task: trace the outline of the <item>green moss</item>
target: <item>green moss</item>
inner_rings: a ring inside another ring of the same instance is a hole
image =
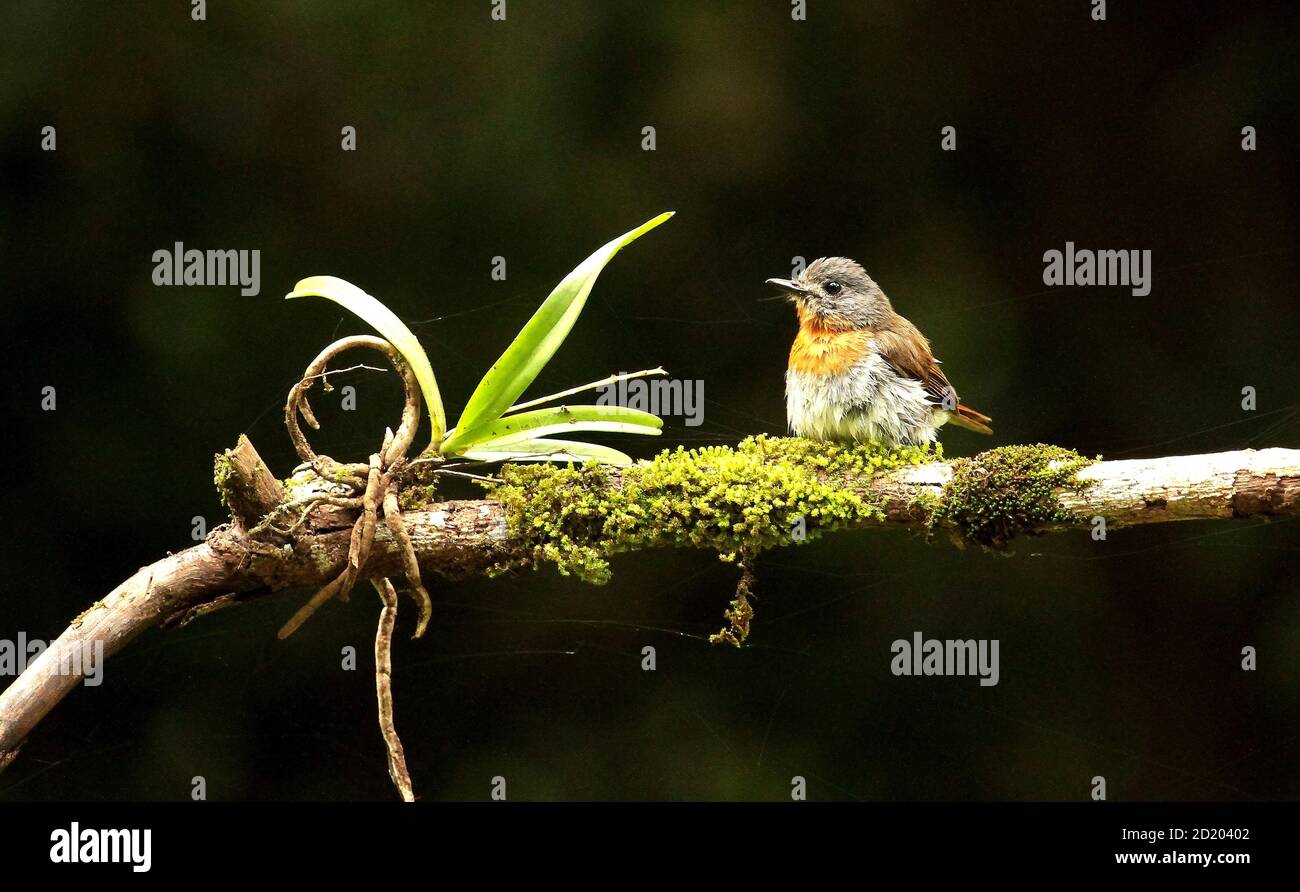
[[[232,511],[230,499],[232,490],[232,481],[234,474],[233,462],[228,452],[215,454],[214,459],[214,480],[219,496],[222,505]]]
[[[1082,489],[1086,484],[1078,480],[1076,472],[1094,462],[1069,449],[1040,444],[1031,446],[1007,446],[991,450],[971,459],[953,461],[953,479],[945,486],[942,498],[921,498],[915,503],[928,514],[928,527],[944,526],[956,529],[966,538],[990,548],[1001,548],[1016,535],[1039,531],[1045,526],[1077,523],[1084,519],[1060,506],[1058,492],[1065,488]]]
[[[419,510],[440,500],[439,479],[437,472],[441,463],[423,463],[408,465],[403,469],[400,479],[399,503],[403,510]]]
[[[399,504],[403,511],[419,510],[438,500],[437,486],[433,484],[418,484],[411,486],[407,486],[400,489],[398,494]]]
[[[754,577],[753,570],[753,554],[747,549],[743,549],[740,561],[741,576],[738,582],[735,596],[723,615],[728,624],[718,632],[709,636],[709,642],[714,645],[729,644],[737,648],[742,647],[747,639],[750,632],[755,613],[750,600],[753,594]]]
[[[657,547],[703,547],[718,551],[726,560],[742,550],[755,553],[770,547],[792,543],[792,527],[802,518],[808,540],[826,531],[885,517],[879,505],[844,482],[906,465],[922,464],[940,459],[942,450],[919,447],[886,447],[875,444],[839,445],[793,438],[758,436],[745,439],[735,447],[678,448],[617,473],[605,466],[506,465],[499,482],[491,486],[492,495],[505,505],[509,535],[522,545],[525,562],[554,562],[561,571],[594,583],[604,583],[610,576],[608,557],[616,552]]]

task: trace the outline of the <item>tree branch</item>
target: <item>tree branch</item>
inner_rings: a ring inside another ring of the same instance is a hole
[[[181,625],[202,614],[285,589],[320,586],[339,575],[347,561],[351,527],[357,512],[323,503],[293,538],[249,534],[265,514],[283,505],[287,490],[298,500],[330,491],[330,484],[303,470],[281,488],[244,437],[239,445],[218,460],[218,481],[234,516],[234,524],[214,530],[203,543],[141,569],[81,615],[0,696],[0,770],[10,763],[35,725],[81,681],[79,657],[99,641],[107,658],[148,628]],[[1068,485],[1051,487],[1046,514],[1030,514],[1012,533],[1039,533],[1088,525],[1101,516],[1110,527],[1181,520],[1285,516],[1300,515],[1300,450],[1275,448],[1167,458],[1097,462],[1076,471]],[[401,514],[422,571],[455,580],[496,567],[532,565],[536,552],[508,533],[510,519],[501,500],[443,500]],[[880,508],[878,515],[825,526],[826,530],[858,527],[952,525],[956,477],[965,487],[973,480],[1015,490],[1022,483],[997,474],[994,462],[976,459],[923,464],[865,476],[837,475],[833,485]],[[362,578],[403,575],[403,553],[388,529],[380,524]],[[624,485],[624,476],[612,471],[599,484],[615,491]]]
[[[1083,519],[1102,516],[1111,527],[1185,520],[1221,519],[1300,514],[1300,449],[1273,448],[1161,458],[1097,462],[1077,472],[1078,481],[1089,485],[1080,491],[1064,490],[1057,494],[1061,507]],[[919,494],[927,493],[940,499],[953,474],[953,464],[939,462],[901,470],[873,482],[871,487],[886,497],[890,521],[914,526],[926,523],[911,507]],[[1048,532],[1068,528],[1071,524],[1051,524],[1034,532]]]

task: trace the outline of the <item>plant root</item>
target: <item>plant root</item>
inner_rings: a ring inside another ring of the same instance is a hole
[[[393,704],[391,648],[398,607],[398,596],[390,581],[386,577],[371,581],[383,602],[375,640],[375,667],[379,725],[387,750],[389,775],[404,802],[413,802],[415,798],[403,746],[395,728]]]

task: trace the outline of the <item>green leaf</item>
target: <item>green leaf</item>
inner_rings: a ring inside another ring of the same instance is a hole
[[[566,338],[580,314],[600,272],[620,249],[670,218],[672,211],[660,215],[601,247],[562,280],[480,382],[467,404],[454,433],[443,445],[444,453],[456,452],[471,437],[477,438],[483,428],[498,420],[533,381]]]
[[[505,447],[491,447],[477,446],[463,454],[465,458],[480,461],[567,461],[579,462],[592,461],[623,467],[631,465],[633,460],[625,454],[611,448],[594,444],[556,439],[537,439],[517,442]]]
[[[339,304],[361,318],[388,340],[411,366],[421,390],[430,416],[432,430],[430,446],[436,449],[441,443],[446,424],[444,409],[431,365],[424,350],[413,333],[397,316],[377,299],[343,279],[331,276],[313,276],[299,281],[285,299],[309,296],[325,297]]]
[[[487,446],[502,447],[524,440],[534,439],[556,433],[584,431],[610,432],[658,435],[663,423],[659,417],[642,411],[613,406],[583,405],[533,410],[503,417],[488,426],[464,436],[454,432],[448,443],[457,442],[458,446],[454,450],[444,444],[444,454],[460,454],[467,449]]]

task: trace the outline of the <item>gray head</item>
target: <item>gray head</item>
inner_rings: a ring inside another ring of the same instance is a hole
[[[839,329],[877,327],[893,310],[886,296],[876,283],[857,262],[842,256],[816,259],[794,280],[770,279],[766,282],[785,291],[796,305],[802,322],[814,319],[822,326]]]

